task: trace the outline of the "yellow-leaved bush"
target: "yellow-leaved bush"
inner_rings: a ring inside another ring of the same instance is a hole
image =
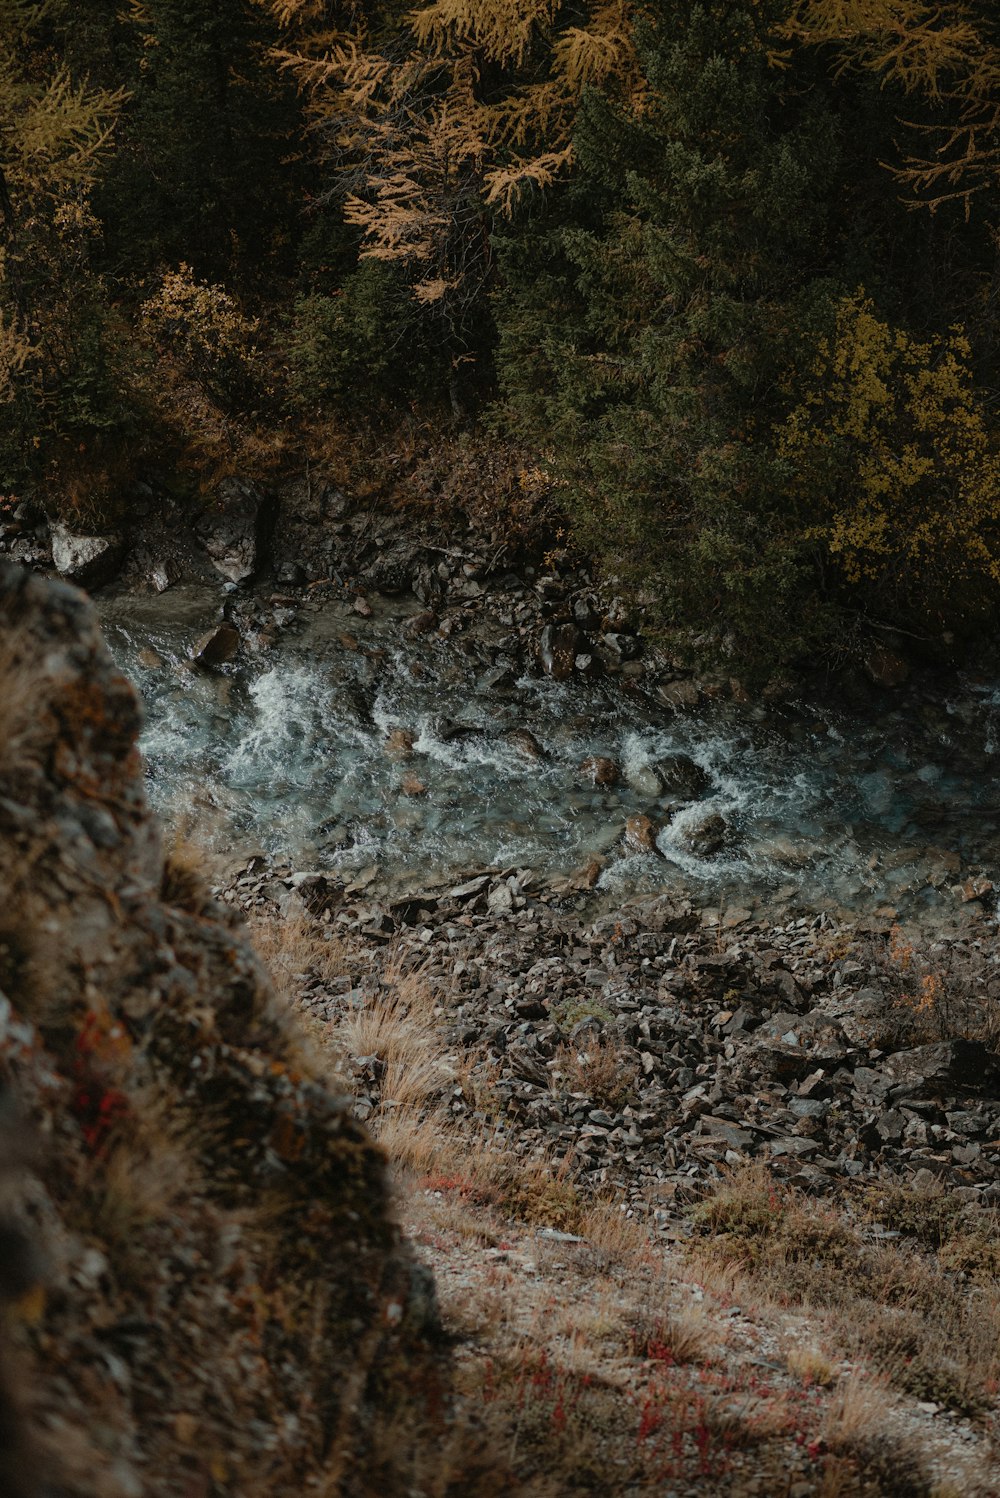
[[[141,305],[141,318],[157,345],[177,358],[184,370],[215,397],[227,401],[241,395],[254,385],[258,370],[258,323],[244,312],[234,297],[223,287],[197,280],[188,265],[182,263],[177,269],[165,272],[157,290]]]
[[[975,593],[1000,581],[1000,451],[974,380],[969,342],[960,327],[922,341],[883,320],[862,289],[839,304],[834,335],[819,341],[812,362],[795,384],[798,403],[777,431],[777,451],[789,476],[789,496],[813,543],[818,543],[845,580],[877,598],[889,598],[929,617],[973,601]]]

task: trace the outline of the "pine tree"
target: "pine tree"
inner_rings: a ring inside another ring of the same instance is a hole
[[[908,268],[920,263],[919,242],[927,228],[887,199],[879,158],[893,128],[893,101],[865,82],[834,84],[812,50],[788,44],[783,3],[663,3],[639,37],[648,89],[636,109],[591,92],[576,125],[577,180],[532,232],[525,224],[507,237],[500,258],[508,287],[496,304],[501,331],[500,372],[511,420],[540,442],[584,541],[605,556],[609,569],[657,595],[666,624],[710,634],[727,651],[773,659],[816,645],[834,626],[835,591],[823,585],[827,550],[807,497],[792,486],[773,430],[794,403],[795,378],[834,323],[839,300],[865,280],[891,302],[899,293],[885,273],[887,243],[910,244]]]
[[[295,199],[300,183],[294,167],[298,118],[291,87],[283,83],[266,56],[275,31],[262,8],[248,0],[131,0],[130,100],[119,155],[101,203],[121,263],[137,271],[187,262],[200,275],[219,280],[235,269],[249,276],[267,265],[273,274],[274,258],[294,230],[299,204]]]

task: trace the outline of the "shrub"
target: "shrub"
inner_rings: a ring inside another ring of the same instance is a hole
[[[142,304],[141,316],[157,347],[175,357],[187,374],[215,398],[231,408],[242,404],[260,390],[261,364],[257,344],[259,324],[244,313],[237,302],[222,286],[196,281],[189,266],[182,262],[176,271],[166,272],[157,291]]]
[[[806,535],[820,543],[844,579],[877,602],[904,603],[925,616],[967,610],[969,596],[1000,580],[1000,551],[995,536],[1000,513],[1000,457],[972,371],[970,342],[961,328],[922,341],[881,318],[872,300],[860,289],[838,303],[834,333],[818,340],[813,359],[798,384],[799,402],[778,430],[778,453],[792,473],[791,493],[798,509],[820,511]]]
[[[425,389],[430,368],[429,352],[420,343],[418,309],[396,267],[377,261],[363,261],[334,294],[313,293],[296,301],[288,345],[289,383],[294,403],[305,408],[355,401],[366,392],[389,397]]]
[[[995,1046],[1000,1030],[1000,968],[992,962],[990,953],[974,945],[932,947],[923,951],[899,926],[894,926],[886,939],[876,938],[859,946],[856,953],[871,971],[873,983],[880,988],[885,1001],[872,1040],[884,1047],[899,1048],[961,1037]]]

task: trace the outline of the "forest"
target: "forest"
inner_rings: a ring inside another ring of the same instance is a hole
[[[135,483],[151,468],[197,491],[227,466],[319,451],[345,433],[362,446],[421,425],[446,441],[504,453],[511,526],[530,511],[648,607],[664,637],[755,666],[848,658],[878,631],[899,630],[933,649],[989,627],[1000,603],[1000,280],[1000,25],[988,0],[928,5],[908,0],[439,0],[415,9],[385,0],[0,0],[0,506],[31,497],[50,514],[108,524],[127,518]]]

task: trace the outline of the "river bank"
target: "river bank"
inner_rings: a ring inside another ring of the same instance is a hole
[[[196,926],[235,906],[275,976],[283,1013],[307,1029],[335,1084],[392,1160],[399,1212],[443,1290],[444,1329],[457,1349],[456,1419],[489,1434],[482,1472],[507,1462],[526,1493],[590,1491],[596,1481],[616,1492],[771,1492],[780,1473],[795,1493],[992,1493],[996,1375],[995,1213],[1000,1191],[995,923],[987,865],[971,866],[946,833],[936,853],[909,843],[896,801],[864,824],[881,849],[874,863],[852,822],[849,871],[897,874],[917,919],[870,887],[850,907],[837,897],[834,861],[798,862],[795,888],[775,886],[758,853],[766,794],[790,837],[827,839],[789,820],[789,785],[834,820],[873,766],[893,792],[920,784],[945,819],[974,784],[989,723],[919,693],[848,735],[809,706],[718,701],[651,707],[635,672],[556,680],[539,657],[541,590],[522,580],[523,633],[496,617],[510,598],[487,590],[418,630],[422,600],[334,582],[277,592],[176,583],[162,593],[103,595],[99,603],[117,655],[145,690],[147,783],[178,833],[189,819],[204,843],[170,855],[162,896]],[[669,839],[732,802],[741,786],[739,848],[724,843],[684,868]],[[339,792],[369,835],[317,847],[318,818]],[[506,820],[531,841],[514,861],[476,858]],[[929,720],[903,765],[895,727],[922,703]],[[410,805],[428,808],[419,821],[378,840],[379,817]],[[974,728],[963,754],[934,736],[934,721]],[[656,817],[653,847],[629,847],[630,818]],[[607,836],[601,855],[580,867],[581,836]],[[220,634],[235,643],[227,659],[196,661]],[[820,743],[835,757],[836,779],[815,778]],[[572,1289],[604,1317],[581,1318]],[[217,868],[212,900],[202,886],[205,866]],[[666,792],[667,767],[685,785]]]

